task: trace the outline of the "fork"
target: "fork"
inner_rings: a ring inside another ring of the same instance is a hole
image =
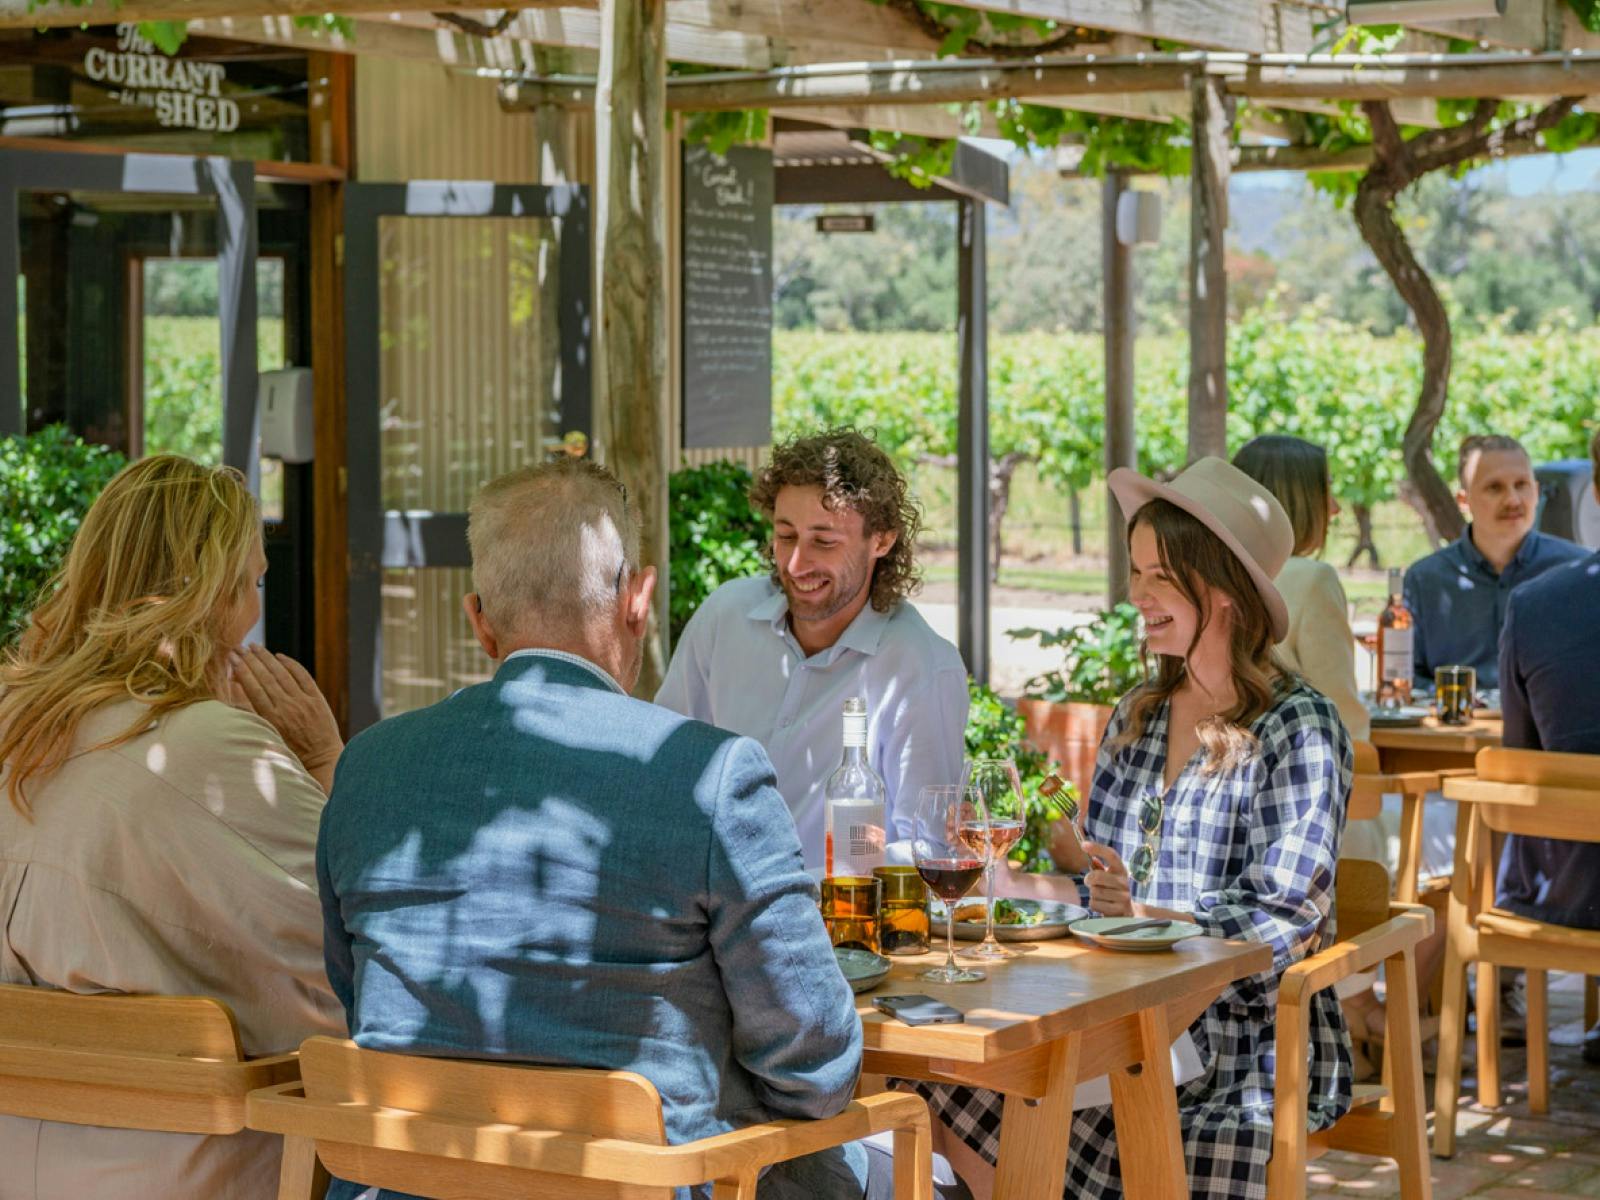
[[[1145,929],[1163,928],[1173,923],[1171,919],[1161,918],[1163,919],[1145,919],[1099,931],[1099,936],[1117,936]]]

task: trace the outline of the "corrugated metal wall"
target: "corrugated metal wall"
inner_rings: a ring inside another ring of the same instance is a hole
[[[546,443],[561,432],[548,413],[545,367],[552,359],[537,269],[550,232],[545,222],[514,218],[434,219],[385,218],[380,228],[381,350],[383,503],[386,508],[463,512],[477,488],[489,478],[544,456]],[[358,179],[391,182],[446,178],[525,183],[539,180],[539,154],[533,118],[501,113],[492,82],[429,65],[368,57],[358,65],[356,98]],[[471,583],[466,571],[429,569],[385,572],[383,598],[385,713],[395,713],[430,703],[484,674],[487,662],[473,639],[459,603]]]
[[[497,474],[542,456],[544,442],[560,433],[540,401],[544,368],[551,355],[536,282],[542,239],[536,222],[512,219],[388,219],[381,232],[384,504],[391,508],[462,512],[478,485]],[[364,57],[356,73],[356,155],[358,180],[374,182],[451,178],[527,184],[541,179],[535,118],[500,110],[493,82],[428,64]],[[383,590],[385,712],[397,712],[426,704],[479,677],[485,665],[458,604],[469,583],[465,571],[388,572]],[[669,270],[672,312],[669,328],[669,444],[673,465],[733,458],[756,466],[763,449],[681,451],[677,271]],[[568,118],[571,177],[591,184],[595,178],[594,120],[589,113]],[[666,160],[669,263],[677,263],[678,153]]]

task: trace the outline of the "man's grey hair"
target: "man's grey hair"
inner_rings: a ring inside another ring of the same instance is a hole
[[[641,524],[620,480],[592,461],[567,457],[508,473],[486,484],[471,504],[468,526],[473,585],[485,612],[508,633],[544,628],[572,629],[613,611],[624,582],[638,567]]]

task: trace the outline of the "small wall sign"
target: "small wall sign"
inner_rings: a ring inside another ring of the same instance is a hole
[[[843,233],[873,233],[875,225],[874,215],[869,213],[834,213],[818,215],[816,219],[816,231],[824,234]]]
[[[84,56],[84,71],[91,80],[120,86],[120,91],[110,91],[109,96],[123,105],[153,108],[161,126],[224,133],[237,129],[241,121],[238,102],[220,93],[227,74],[221,64],[167,57],[139,34],[134,23],[117,24],[117,46],[115,51],[93,46]]]

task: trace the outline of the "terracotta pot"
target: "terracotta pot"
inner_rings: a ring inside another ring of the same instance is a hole
[[[1016,708],[1024,718],[1028,738],[1036,747],[1062,765],[1062,775],[1076,786],[1080,798],[1087,799],[1091,785],[1097,751],[1113,710],[1112,706],[1073,702],[1060,704],[1042,700],[1020,699]]]

